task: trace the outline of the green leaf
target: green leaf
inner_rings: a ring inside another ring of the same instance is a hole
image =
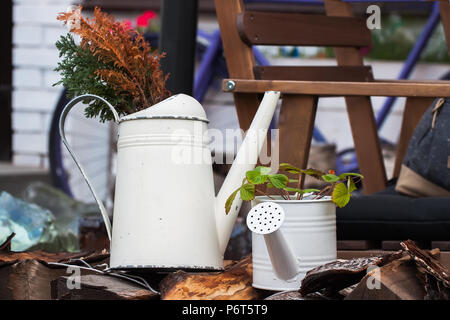
[[[267,175],[271,172],[271,168],[269,167],[262,166],[258,166],[253,170],[258,172],[262,175]]]
[[[281,189],[279,188],[284,188],[286,187],[288,182],[288,178],[286,175],[280,174],[274,174],[272,175],[268,175],[268,178],[271,184],[276,188]]]
[[[333,191],[332,197],[332,201],[339,207],[341,208],[347,205],[350,199],[351,195],[346,186],[344,183],[338,183],[335,187]]]
[[[353,180],[353,178],[349,177],[347,181],[347,186],[348,190],[350,193],[357,189],[357,188]]]
[[[237,192],[242,188],[238,188],[230,195],[226,201],[225,206],[225,210],[226,214],[228,214],[231,208],[233,202],[237,194]]]
[[[289,179],[289,183],[297,183],[298,181],[298,179]]]
[[[267,182],[266,187],[269,188],[274,188],[273,184],[269,182]]]
[[[247,171],[246,176],[247,179],[250,183],[255,184],[261,184],[267,181],[267,175],[263,175],[259,172],[255,170],[251,170],[253,171]]]
[[[349,176],[353,176],[358,177],[362,179],[364,179],[363,175],[356,173],[343,173],[339,175],[339,180],[344,180]]]
[[[255,197],[255,186],[252,184],[246,183],[248,184],[244,184],[240,189],[240,195],[242,200],[247,201],[253,200]]]
[[[331,183],[332,183],[336,182],[340,180],[339,177],[333,174],[327,174],[320,177],[325,181]]]
[[[321,171],[315,169],[309,168],[310,169],[302,170],[301,172],[306,175],[310,176],[314,178],[319,179],[324,175],[325,175],[325,173]]]
[[[295,174],[299,174],[303,171],[302,170],[290,164],[286,163],[281,163],[279,167],[280,172],[281,171],[284,171]]]

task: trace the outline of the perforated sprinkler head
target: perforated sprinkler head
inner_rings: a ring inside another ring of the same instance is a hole
[[[285,217],[285,213],[283,209],[279,204],[272,202],[263,202],[253,207],[248,213],[246,222],[249,229],[253,232],[259,234],[264,235],[272,233],[276,231],[280,228],[284,221]]]

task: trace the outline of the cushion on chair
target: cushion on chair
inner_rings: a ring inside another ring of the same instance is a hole
[[[354,196],[345,208],[337,208],[337,234],[338,240],[403,240],[408,239],[430,241],[450,241],[450,197],[434,197],[414,198],[402,195],[395,191],[395,183],[383,191],[372,195]]]

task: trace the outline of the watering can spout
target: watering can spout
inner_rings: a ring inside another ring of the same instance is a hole
[[[258,158],[267,135],[270,124],[276,109],[277,103],[280,97],[280,92],[274,91],[267,91],[264,96],[247,133],[225,180],[217,196],[215,203],[215,213],[217,230],[220,249],[222,254],[225,252],[233,227],[241,206],[242,201],[238,195],[234,201],[228,214],[225,211],[225,204],[227,199],[236,189],[240,187],[242,180],[248,170],[252,170],[256,165]]]
[[[283,209],[280,205],[273,202],[263,202],[253,207],[247,215],[247,227],[253,232],[264,236],[267,249],[273,269],[278,278],[285,281],[294,280],[300,272],[299,264],[296,256],[290,245],[286,240],[280,228],[283,224],[285,218],[285,214]]]

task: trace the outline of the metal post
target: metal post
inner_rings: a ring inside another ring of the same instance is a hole
[[[167,82],[167,87],[172,94],[183,93],[193,95],[193,87],[197,23],[197,14],[198,0],[162,0],[162,13],[160,52],[166,52],[167,56],[162,61],[162,68],[165,73],[171,73]]]
[[[12,9],[13,5],[11,0],[1,1],[0,20],[0,38],[2,42],[2,49],[0,55],[0,67],[1,71],[0,76],[0,110],[2,115],[0,118],[0,161],[10,161],[12,157],[12,137],[11,116],[12,112],[11,105],[12,75]]]

